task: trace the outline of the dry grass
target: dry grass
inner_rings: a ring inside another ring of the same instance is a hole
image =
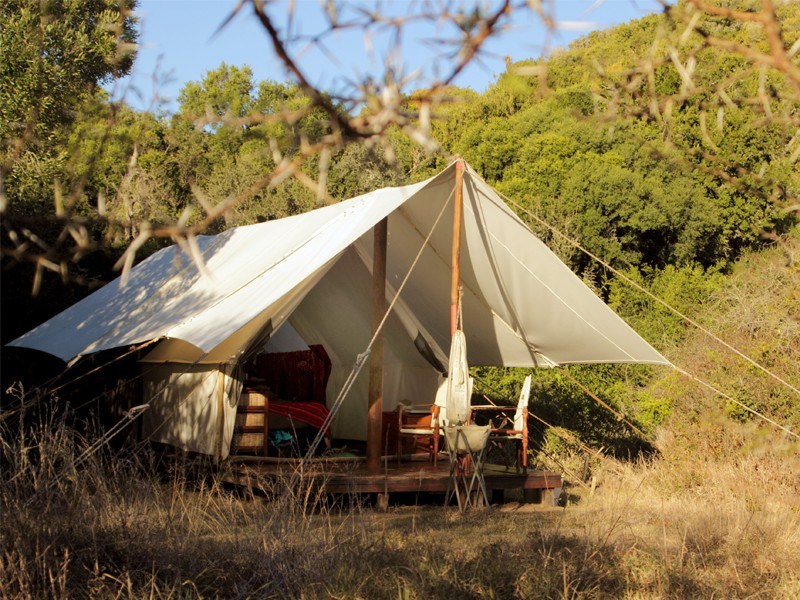
[[[648,466],[617,465],[607,474],[600,494],[586,502],[585,507],[574,512],[573,518],[606,525],[587,535],[596,540],[603,538],[615,548],[628,583],[625,595],[655,597],[745,597],[794,598],[800,596],[800,481],[797,475],[798,459],[792,464],[775,455],[724,462],[705,463],[700,456],[679,462],[660,461]]]
[[[34,440],[5,435],[0,503],[0,598],[113,598],[273,597],[278,598],[630,598],[745,597],[796,598],[800,593],[800,485],[797,455],[767,453],[708,465],[700,459],[637,465],[605,462],[597,492],[563,509],[513,505],[463,517],[436,506],[395,508],[385,515],[362,509],[356,502],[344,509],[329,506],[317,494],[303,495],[303,504],[284,503],[238,494],[217,484],[212,477],[189,480],[178,465],[165,477],[140,460],[100,457],[48,488],[52,476],[68,466],[82,444],[64,427],[51,423],[51,431]]]

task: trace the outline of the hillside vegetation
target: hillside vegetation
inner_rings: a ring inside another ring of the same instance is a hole
[[[797,240],[796,213],[789,209],[800,193],[796,128],[789,126],[800,110],[800,104],[775,77],[769,106],[786,121],[765,119],[765,107],[752,99],[765,74],[749,70],[746,60],[715,48],[704,48],[696,54],[692,83],[701,93],[688,94],[676,64],[667,60],[645,74],[642,56],[658,56],[684,32],[663,16],[654,15],[605,31],[592,33],[547,59],[511,65],[485,94],[450,92],[461,100],[434,129],[446,148],[465,157],[486,179],[507,196],[522,218],[632,326],[675,364],[729,395],[734,401],[721,399],[684,375],[637,367],[571,367],[567,373],[537,374],[537,414],[552,425],[566,428],[592,447],[623,456],[653,450],[655,439],[683,419],[713,420],[723,405],[721,427],[757,420],[742,404],[796,430],[800,421],[800,397],[625,281],[631,280],[798,388]],[[512,397],[522,375],[512,371],[480,370],[498,396]],[[714,24],[716,34],[740,44],[756,34],[753,28],[724,20]],[[787,38],[800,38],[800,8],[794,3],[778,5]],[[589,398],[574,380],[582,383],[618,412],[610,412]],[[711,92],[725,87],[725,102]],[[615,276],[608,267],[621,271],[624,277]]]

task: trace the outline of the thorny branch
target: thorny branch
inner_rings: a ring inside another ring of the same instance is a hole
[[[130,231],[135,234],[117,265],[126,275],[143,244],[152,237],[170,238],[181,245],[202,268],[202,260],[194,237],[208,228],[210,224],[259,192],[293,178],[314,192],[320,203],[332,202],[327,186],[329,158],[350,143],[361,143],[374,152],[380,150],[390,162],[394,154],[388,133],[399,128],[427,152],[435,152],[439,147],[430,130],[437,107],[448,101],[447,90],[470,63],[480,60],[488,41],[502,34],[511,21],[533,11],[550,32],[557,27],[554,2],[501,0],[487,5],[448,1],[423,1],[410,14],[397,15],[330,0],[322,5],[328,28],[307,37],[292,34],[294,14],[291,9],[283,32],[267,11],[269,4],[263,0],[241,0],[221,27],[249,7],[291,79],[309,100],[307,108],[222,118],[210,114],[196,120],[198,128],[219,121],[246,127],[268,122],[293,124],[317,110],[324,114],[329,132],[312,143],[299,133],[294,153],[283,155],[273,143],[274,169],[239,193],[224,199],[208,199],[194,187],[196,209],[187,209],[176,223],[139,223]],[[797,63],[800,41],[787,43],[772,0],[762,0],[759,10],[741,10],[703,0],[687,0],[676,5],[659,0],[667,19],[682,29],[677,35],[663,30],[648,55],[620,81],[609,78],[595,99],[610,118],[622,114],[654,119],[668,125],[676,109],[694,95],[708,95],[698,128],[705,150],[689,149],[688,159],[699,153],[720,165],[719,174],[734,179],[745,177],[738,166],[728,164],[710,134],[706,112],[714,114],[719,125],[726,111],[747,103],[761,107],[764,121],[800,128],[800,115],[773,110],[775,101],[800,103],[800,68]],[[53,242],[48,243],[35,234],[33,224],[3,214],[3,227],[11,244],[1,250],[4,257],[36,264],[35,292],[45,270],[67,277],[70,265],[101,244],[89,235],[87,219],[77,217],[71,210],[86,185],[86,176],[76,184],[63,201],[59,190],[55,195],[56,212],[50,223],[62,229]],[[367,45],[372,35],[392,30],[394,42],[386,53],[380,84],[370,76],[350,83],[347,94],[338,96],[312,82],[297,59],[300,45],[313,46],[330,56],[324,42],[339,31],[362,31]],[[431,46],[445,49],[433,59],[444,61],[447,67],[442,75],[415,92],[416,110],[409,107],[407,96],[421,81],[421,75],[403,77],[400,60],[404,28],[420,22],[436,23],[439,31],[456,33],[451,37],[431,40]],[[698,54],[711,47],[743,58],[762,71],[758,94],[746,98],[732,91],[744,73],[704,90],[694,74]],[[749,44],[716,37],[709,26],[716,19],[727,19],[760,27],[768,52],[757,43]],[[660,96],[656,91],[655,71],[664,65],[672,65],[682,78],[678,94]],[[764,68],[783,76],[791,86],[777,92],[766,87]],[[30,134],[26,133],[13,144],[15,161],[23,152]],[[303,171],[310,159],[319,157],[317,179]],[[528,70],[546,86],[545,67]],[[787,206],[800,206],[799,199],[788,197]],[[99,212],[96,221],[108,224],[109,217]],[[344,8],[350,8],[354,17],[342,18]],[[4,190],[5,171],[0,174],[0,194]],[[799,151],[788,148],[795,161]],[[198,207],[202,213],[198,219],[192,215]],[[24,132],[33,131],[30,122]],[[128,170],[135,168],[135,157]]]
[[[702,0],[690,0],[678,5],[659,0],[669,23],[674,24],[676,32],[662,26],[653,42],[650,54],[620,80],[603,75],[603,84],[595,99],[604,106],[611,123],[619,114],[654,120],[664,125],[666,139],[681,151],[668,158],[687,167],[703,169],[712,175],[737,186],[750,187],[749,181],[758,181],[771,191],[770,201],[788,212],[797,211],[798,197],[777,182],[736,162],[735,157],[726,156],[714,140],[709,125],[711,119],[715,120],[717,135],[724,131],[725,113],[750,105],[759,108],[763,116],[750,124],[755,128],[776,125],[787,131],[798,130],[785,149],[789,163],[795,164],[800,157],[800,71],[796,57],[800,51],[800,38],[790,42],[785,39],[773,2],[763,0],[758,11],[739,10]],[[751,66],[736,72],[722,81],[701,82],[694,71],[700,54],[709,48],[746,59]],[[699,109],[697,131],[702,148],[682,142],[671,135],[671,126],[676,109],[685,104],[691,97]],[[751,45],[714,36],[711,25],[720,18],[758,27],[769,52],[761,51],[762,44],[755,35]],[[666,65],[672,66],[681,78],[680,90],[674,94],[658,94],[655,83],[657,69]],[[767,84],[768,78],[781,75],[788,86],[777,88]],[[756,94],[747,91],[746,80],[756,75],[759,80]]]
[[[347,22],[338,21],[334,2],[327,3],[329,29],[318,36],[320,40],[344,28],[358,28],[366,33],[371,29],[390,26],[400,30],[410,22],[442,20],[454,24],[461,33],[455,62],[448,73],[420,96],[420,110],[410,111],[405,104],[404,88],[414,82],[398,80],[392,56],[386,56],[382,87],[369,78],[353,84],[353,95],[341,104],[335,103],[334,97],[312,83],[295,60],[289,45],[296,40],[281,34],[266,10],[266,3],[261,0],[241,0],[222,27],[249,5],[270,41],[273,51],[283,64],[288,74],[310,101],[309,106],[301,110],[286,110],[270,115],[257,114],[230,120],[243,125],[271,122],[295,123],[315,109],[323,110],[331,132],[313,144],[301,137],[296,154],[282,157],[276,152],[275,168],[240,193],[215,203],[206,201],[196,193],[196,199],[204,213],[200,220],[192,220],[188,209],[176,223],[153,224],[141,221],[136,228],[138,232],[117,264],[125,276],[134,263],[137,253],[148,239],[155,237],[169,238],[181,245],[202,268],[202,260],[194,238],[216,220],[261,190],[272,187],[292,177],[316,193],[321,202],[332,202],[325,185],[328,158],[351,142],[363,143],[370,149],[380,148],[389,160],[394,155],[386,134],[396,126],[430,153],[439,148],[430,131],[431,108],[440,100],[441,90],[452,83],[468,64],[477,58],[486,42],[498,33],[500,20],[525,5],[512,6],[510,0],[503,0],[497,9],[485,15],[477,7],[467,14],[458,3],[444,2],[421,13],[391,18],[376,11],[358,10],[362,18]],[[50,270],[67,278],[70,264],[99,245],[86,234],[86,220],[70,216],[70,208],[85,189],[85,176],[71,191],[63,210],[58,210],[53,222],[63,227],[55,243],[47,244],[21,223],[6,218],[4,224],[13,247],[2,250],[5,256],[16,260],[33,262],[36,266],[34,293],[38,290],[43,271]],[[318,179],[311,178],[301,169],[311,157],[321,157]],[[367,107],[354,117],[342,109],[345,105]],[[198,119],[199,126],[213,122],[212,116]],[[107,215],[98,215],[99,222],[107,222]],[[64,242],[74,240],[74,245],[66,248]],[[544,9],[537,5],[540,14],[545,15]],[[26,140],[20,139],[18,146],[24,146]],[[136,165],[132,159],[129,171]]]

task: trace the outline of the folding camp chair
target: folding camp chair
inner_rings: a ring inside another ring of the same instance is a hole
[[[402,437],[423,438],[428,437],[428,446],[434,465],[437,465],[441,437],[443,433],[442,429],[446,422],[444,415],[446,406],[448,389],[448,379],[444,378],[437,389],[434,403],[430,405],[398,405],[398,433],[397,454],[399,463],[402,452]],[[468,381],[467,397],[471,397],[474,381],[471,376]]]
[[[434,403],[427,405],[410,405],[406,406],[399,404],[397,409],[398,419],[398,431],[397,454],[398,462],[400,462],[403,445],[401,440],[405,437],[411,437],[415,440],[419,438],[428,438],[428,448],[435,467],[437,465],[441,432],[441,420],[440,415],[446,404],[447,388],[447,379],[444,379],[437,390]]]
[[[484,411],[490,414],[490,421],[493,425],[489,440],[498,444],[511,440],[516,443],[516,465],[518,471],[527,472],[528,460],[528,433],[527,418],[532,376],[528,374],[525,378],[517,405],[480,405],[471,407],[473,411]],[[514,411],[513,421],[509,418],[510,412]]]

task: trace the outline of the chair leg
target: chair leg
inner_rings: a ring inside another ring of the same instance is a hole
[[[401,462],[402,440],[401,430],[402,428],[402,410],[398,405],[397,414],[397,438],[396,450],[397,464],[399,465]]]
[[[527,474],[528,458],[528,446],[527,439],[524,438],[519,441],[517,452],[517,462],[518,470],[520,469],[523,474]]]

